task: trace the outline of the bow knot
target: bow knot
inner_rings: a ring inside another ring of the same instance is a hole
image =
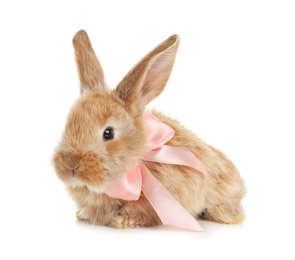
[[[128,170],[121,181],[108,189],[105,193],[112,198],[117,198],[125,200],[138,200],[139,197],[142,191],[153,207],[164,225],[168,225],[199,231],[203,231],[203,228],[199,224],[194,217],[189,214],[177,201],[172,195],[150,171],[143,163],[139,162],[133,168]],[[183,165],[194,168],[206,176],[207,172],[205,167],[203,164],[191,151],[184,147],[176,147],[165,145],[174,135],[175,131],[169,126],[164,123],[150,113],[145,113],[144,118],[147,129],[147,142],[148,152],[142,157],[143,161],[149,161],[161,163]],[[173,214],[170,213],[173,209]]]

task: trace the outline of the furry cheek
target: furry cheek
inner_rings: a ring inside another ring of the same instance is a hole
[[[112,141],[108,143],[107,142],[106,147],[107,153],[111,156],[118,154],[122,149],[122,142],[118,141]]]
[[[107,180],[108,179],[108,175],[97,155],[91,153],[84,155],[82,159],[81,157],[80,165],[76,172],[77,173],[76,177],[82,181],[87,185],[96,186],[100,186],[104,184]]]

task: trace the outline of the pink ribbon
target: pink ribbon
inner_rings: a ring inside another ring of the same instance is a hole
[[[153,207],[164,225],[168,225],[196,231],[204,231],[203,229],[194,217],[186,211],[172,195],[150,171],[143,163],[139,163],[129,170],[128,170],[121,181],[108,189],[105,193],[112,198],[117,198],[125,200],[138,200],[142,191]],[[156,117],[147,112],[144,116],[147,128],[148,128],[148,144],[149,152],[143,156],[143,160],[157,162],[189,166],[197,170],[206,176],[208,175],[204,165],[191,151],[184,147],[173,147],[164,144],[174,136],[175,132],[171,127],[165,124]]]

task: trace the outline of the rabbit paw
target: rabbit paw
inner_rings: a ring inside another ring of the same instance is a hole
[[[156,220],[153,216],[153,214],[142,211],[139,211],[137,207],[134,208],[134,204],[126,204],[117,211],[117,214],[113,215],[113,216],[108,224],[108,226],[110,226],[116,228],[132,228],[147,227],[152,226],[156,224]]]
[[[142,226],[134,219],[130,217],[126,216],[123,216],[125,217],[119,215],[114,217],[113,217],[109,223],[108,222],[108,226],[115,228],[121,229],[134,228],[138,228]]]

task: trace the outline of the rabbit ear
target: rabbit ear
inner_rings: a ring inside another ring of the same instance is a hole
[[[159,96],[165,87],[171,73],[179,44],[179,36],[173,35],[163,42],[150,52],[132,69],[128,73],[118,85],[114,92],[125,102],[127,109],[132,109],[134,108],[141,109],[158,96]]]
[[[73,43],[75,51],[77,65],[80,82],[80,93],[82,94],[99,89],[103,90],[107,89],[105,82],[104,75],[102,68],[98,59],[93,49],[89,38],[87,34],[84,30],[79,30],[73,38]]]

